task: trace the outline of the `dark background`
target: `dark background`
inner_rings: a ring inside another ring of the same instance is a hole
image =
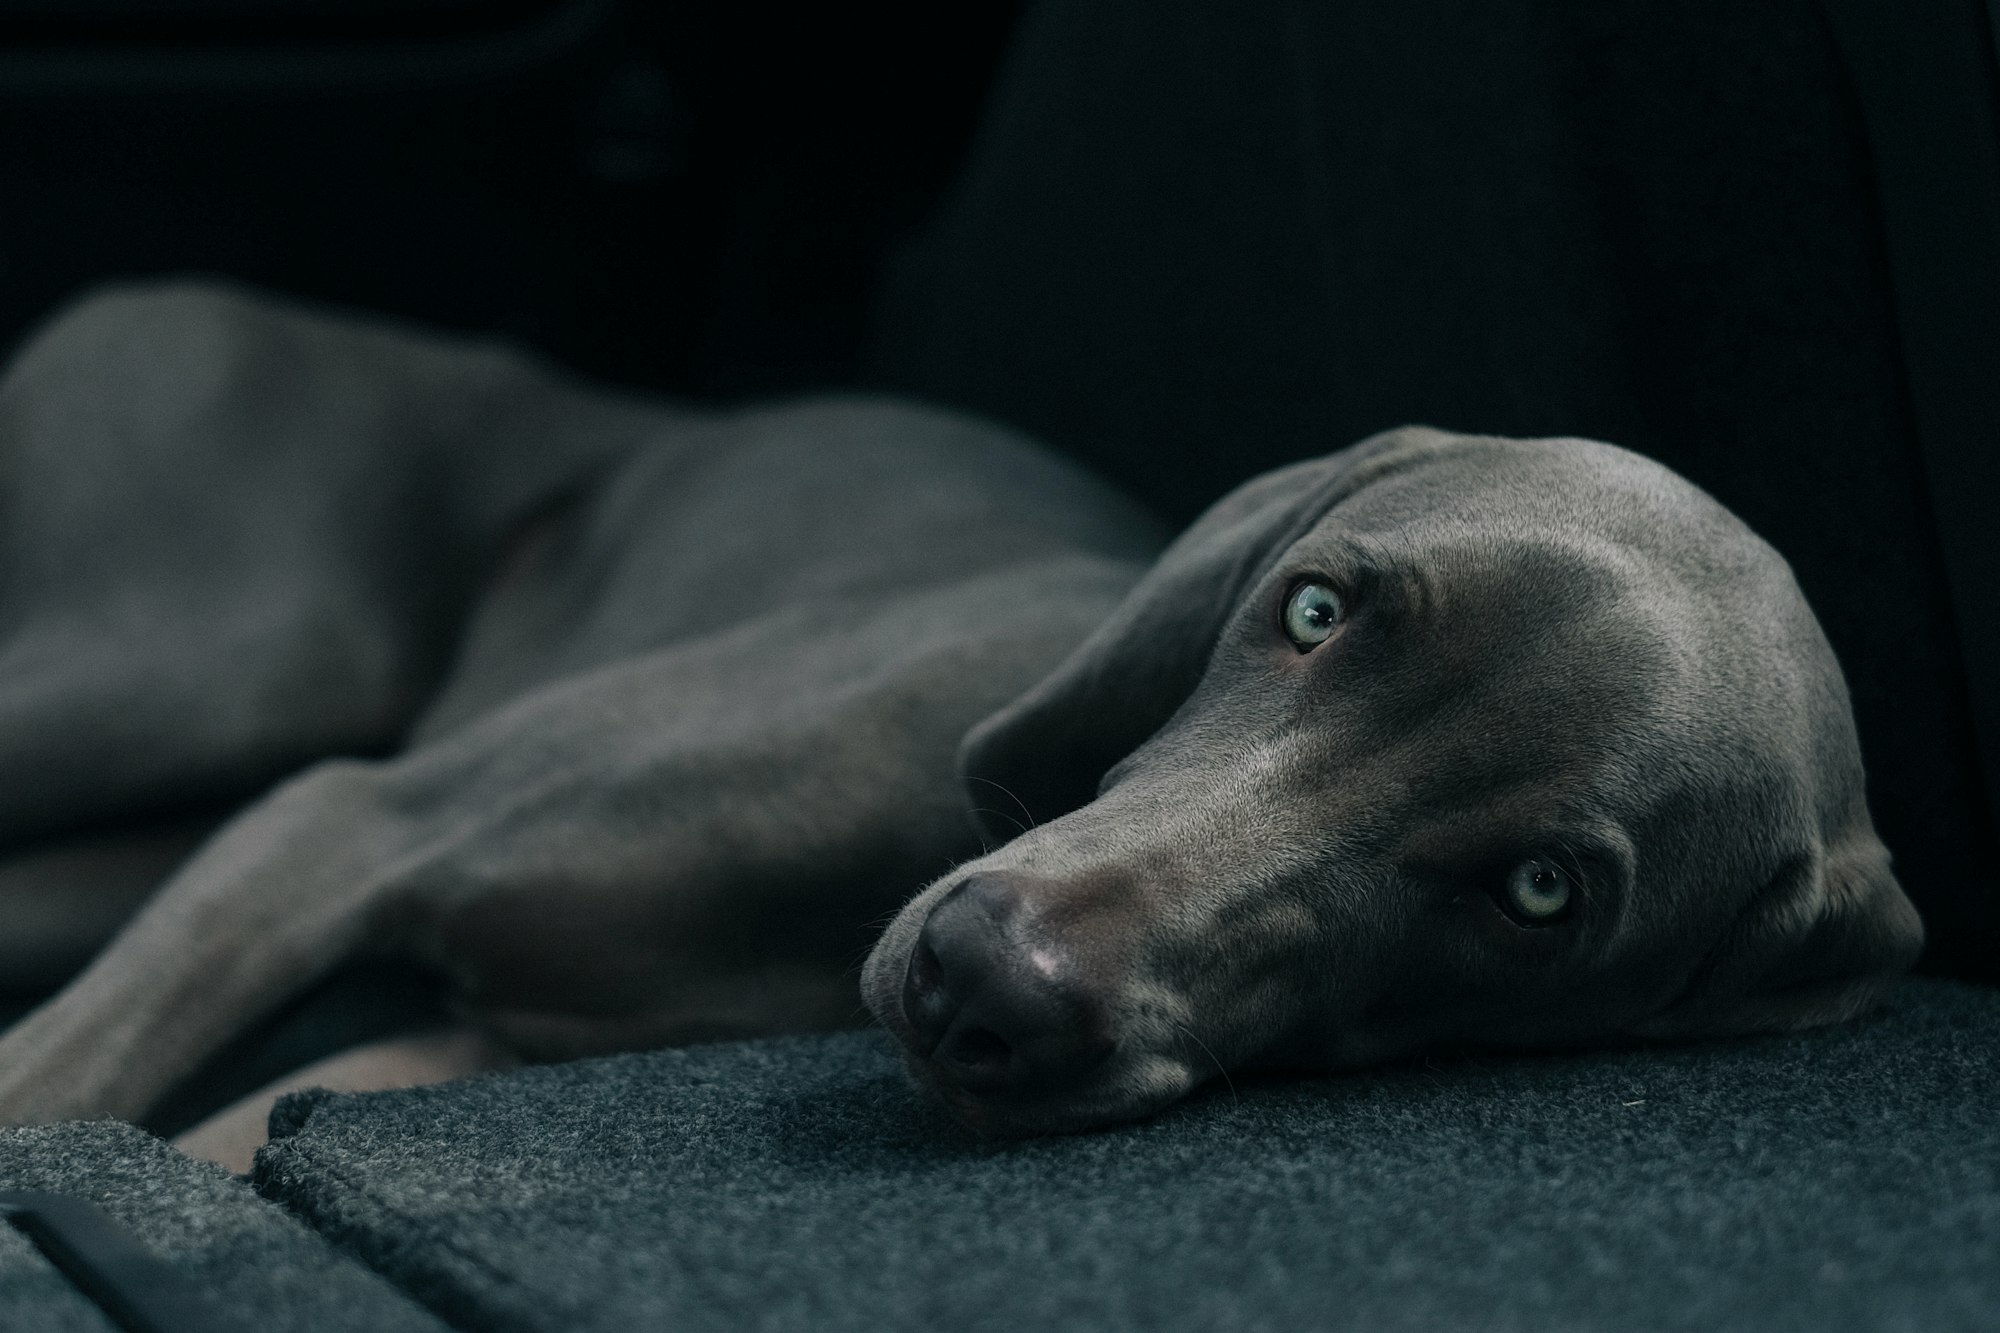
[[[917,392],[1015,422],[1074,452],[1179,520],[1248,474],[1410,420],[1492,433],[1596,435],[1651,453],[1719,495],[1791,559],[1851,678],[1880,828],[1933,932],[1928,968],[2000,979],[1991,769],[2000,752],[1994,558],[1984,535],[2000,434],[2000,190],[1991,12],[1977,0],[1941,0],[1918,16],[1858,0],[1698,0],[1670,7],[1613,0],[1396,0],[837,7],[744,3],[0,0],[0,340],[10,341],[59,299],[102,277],[200,270],[451,326],[502,331],[592,376],[721,400],[850,384]]]
[[[597,376],[682,391],[741,394],[850,380],[856,372],[867,296],[879,253],[921,214],[962,152],[1016,5],[802,7],[778,3],[622,4],[614,0],[0,0],[0,334],[9,334],[80,285],[107,276],[193,269],[234,274],[275,288],[456,326],[505,331]]]

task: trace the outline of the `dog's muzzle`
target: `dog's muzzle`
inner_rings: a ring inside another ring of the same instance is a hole
[[[952,888],[932,907],[913,946],[903,979],[901,1005],[912,1055],[947,1094],[954,1089],[982,1102],[1019,1105],[1054,1099],[1095,1080],[1114,1059],[1121,1041],[1103,984],[1087,976],[1076,954],[1038,928],[1027,904],[1026,884],[1016,876],[992,872],[973,875]]]

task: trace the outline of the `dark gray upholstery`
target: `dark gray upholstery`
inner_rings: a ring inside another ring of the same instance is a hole
[[[702,1047],[530,1070],[455,1085],[365,1096],[305,1094],[282,1103],[255,1182],[461,1326],[511,1329],[754,1328],[1952,1329],[1989,1327],[2000,1302],[2000,991],[1914,980],[1879,1015],[1850,1026],[1752,1042],[1535,1058],[1458,1057],[1330,1080],[1238,1082],[1130,1129],[1012,1144],[976,1142],[906,1089],[880,1033]]]
[[[305,1333],[418,1333],[444,1326],[380,1278],[317,1238],[284,1212],[257,1197],[244,1183],[213,1166],[193,1161],[140,1129],[110,1120],[0,1131],[0,1190],[38,1190],[72,1195],[94,1205],[128,1228],[138,1242],[248,1328]],[[63,1333],[116,1328],[19,1231],[0,1224],[0,1330],[10,1333]]]

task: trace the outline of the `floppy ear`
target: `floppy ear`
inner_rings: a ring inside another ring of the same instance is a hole
[[[1865,821],[1824,853],[1802,855],[1787,864],[1743,911],[1679,1000],[1634,1030],[1638,1036],[1677,1038],[1785,1031],[1842,1021],[1867,1010],[1894,979],[1914,963],[1925,939],[1920,917],[1889,869],[1889,853]]]
[[[1091,801],[1104,774],[1162,726],[1197,686],[1228,617],[1248,587],[1334,505],[1375,479],[1449,445],[1453,437],[1425,427],[1405,427],[1372,437],[1336,454],[1292,465],[1254,478],[1215,504],[1172,544],[1109,617],[1052,673],[1012,703],[972,727],[961,743],[958,766],[984,833],[997,844],[1020,831],[1008,821],[1045,822]]]

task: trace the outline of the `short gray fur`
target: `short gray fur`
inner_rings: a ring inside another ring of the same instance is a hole
[[[147,1133],[128,1125],[102,1121],[0,1131],[0,1189],[45,1191],[71,1196],[95,1206],[129,1230],[134,1240],[244,1328],[365,1333],[433,1333],[445,1326],[378,1276],[311,1233],[285,1210],[257,1197],[244,1182],[209,1164],[193,1161]],[[0,1331],[27,1333],[109,1330],[116,1327],[15,1228],[0,1225]]]
[[[1917,956],[1923,932],[1871,822],[1846,685],[1784,560],[1698,487],[1632,452],[1586,439],[1513,440],[1404,426],[1245,482],[1164,549],[1154,523],[1073,465],[990,423],[895,400],[821,399],[720,413],[593,390],[505,348],[327,315],[224,287],[172,284],[99,294],[60,313],[0,376],[0,832],[19,843],[4,902],[87,899],[76,858],[45,845],[94,823],[119,861],[183,849],[219,804],[249,802],[191,854],[71,984],[0,1037],[0,1123],[141,1113],[231,1037],[342,963],[384,953],[436,969],[462,1010],[525,1056],[551,1058],[856,1024],[866,1007],[903,1041],[913,1070],[971,1124],[1028,1135],[1144,1116],[1230,1069],[1355,1067],[1439,1046],[1552,1047],[1609,1039],[1784,1030],[1856,1016]],[[1287,591],[1318,582],[1345,599],[1338,631],[1307,653],[1282,628]],[[1524,870],[1560,887],[1557,916],[1524,921],[1501,897]]]
[[[304,1093],[283,1105],[254,1179],[458,1324],[499,1330],[914,1329],[1736,1330],[1822,1332],[1990,1329],[2000,1292],[2000,1147],[1991,1110],[2000,1097],[2000,993],[1949,982],[1910,981],[1860,1024],[1740,1043],[1517,1059],[1446,1057],[1340,1078],[1217,1087],[1141,1126],[1002,1145],[973,1139],[905,1086],[879,1033],[718,1045],[515,1072],[440,1088],[355,1096]]]
[[[0,1038],[0,1122],[139,1114],[221,1043],[347,958],[388,951],[435,965],[489,1026],[529,1054],[566,1055],[711,1035],[841,1026],[862,1016],[849,971],[878,922],[926,880],[981,846],[952,772],[962,732],[1044,675],[1135,581],[1165,534],[1124,498],[998,426],[909,404],[834,398],[721,414],[587,389],[506,348],[325,315],[224,285],[168,283],[97,293],[60,312],[17,353],[0,382],[0,837],[17,852],[0,913],[53,901],[110,922],[136,895],[102,877],[103,843],[142,829],[134,878],[153,849],[165,886],[69,988]],[[157,819],[247,802],[195,855]],[[48,960],[28,956],[6,971],[46,976]]]

